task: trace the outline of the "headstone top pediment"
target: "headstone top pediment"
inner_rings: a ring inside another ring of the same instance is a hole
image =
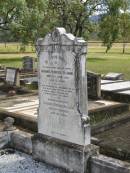
[[[45,46],[53,44],[69,45],[80,45],[84,46],[82,45],[86,46],[86,42],[83,38],[79,37],[75,37],[73,34],[69,33],[68,34],[64,28],[55,28],[55,30],[51,33],[47,34],[45,38],[44,39],[42,38],[38,39],[37,44],[36,42],[36,46]]]

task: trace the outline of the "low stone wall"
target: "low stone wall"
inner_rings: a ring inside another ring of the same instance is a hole
[[[23,152],[28,154],[32,154],[32,139],[31,141],[32,134],[27,132],[24,132],[19,130],[15,130],[13,131],[6,131],[0,132],[0,150],[4,149],[5,148],[10,148],[10,147]]]
[[[9,140],[9,136],[8,132],[0,132],[0,150],[4,148],[8,147],[9,142],[10,138]]]
[[[86,164],[87,168],[88,168],[86,173],[130,173],[130,164],[126,162],[121,161],[113,158],[107,157],[103,155],[98,154],[95,154],[95,152],[92,154],[92,149],[91,151],[90,149],[91,153],[90,151],[91,154],[87,153],[90,157],[88,157],[88,161]],[[14,130],[16,131],[8,132],[1,132],[0,135],[0,149],[6,148],[7,147],[11,147],[17,150],[19,150],[28,154],[32,154],[32,142],[31,138],[33,135],[33,134],[26,132],[25,132],[18,130]],[[45,150],[46,154],[48,152],[50,152],[50,150],[46,150],[46,147],[44,148],[43,143],[41,146],[41,142],[40,143],[38,142],[39,143],[37,146],[38,152],[43,158],[43,150]],[[75,167],[78,172],[80,172],[81,168],[80,162],[82,162],[82,160],[80,157],[77,163],[79,164],[75,164]],[[72,160],[76,163],[75,157],[76,157],[80,155],[79,154],[74,156]],[[78,150],[75,150],[74,147],[72,151],[75,153],[78,153]],[[36,158],[37,158],[37,156],[33,151],[33,157]],[[49,145],[54,145],[54,143],[49,143]],[[70,162],[69,166],[71,166],[72,163]],[[37,160],[41,160],[42,162],[42,158]],[[41,149],[42,146],[42,152],[41,153]],[[53,156],[51,159],[54,159]],[[54,157],[56,157],[55,154]],[[71,158],[73,156],[72,154]],[[50,162],[52,160],[48,161]],[[59,150],[58,148],[56,149]],[[59,157],[60,159],[60,154]],[[67,157],[66,160],[67,162]],[[55,146],[57,147],[59,146]],[[64,151],[66,151],[65,149]]]
[[[97,155],[99,156],[95,156],[91,158],[90,163],[90,173],[130,173],[130,165],[129,163],[118,160],[108,157],[101,155]]]
[[[28,154],[32,154],[32,139],[31,141],[32,134],[25,132],[17,130],[18,131],[16,131],[12,133],[11,132],[10,139],[11,142],[10,143],[11,147],[18,150]]]
[[[130,103],[130,95],[124,94],[113,92],[105,91],[101,91],[101,94],[103,99],[117,101],[126,103]]]

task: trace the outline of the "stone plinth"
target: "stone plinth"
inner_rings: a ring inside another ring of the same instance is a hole
[[[83,145],[76,145],[76,144],[61,140],[51,137],[41,134],[36,134],[36,135],[32,137],[33,149],[33,158],[37,160],[45,162],[59,168],[63,168],[64,169],[68,171],[66,172],[77,173],[86,173],[86,172],[88,168],[88,162],[89,158],[93,155],[97,155],[98,153],[98,147],[93,145],[81,146]]]

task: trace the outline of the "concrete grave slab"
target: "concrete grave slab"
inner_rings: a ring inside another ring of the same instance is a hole
[[[113,83],[124,82],[123,80],[101,80],[101,85],[109,84]]]
[[[107,91],[116,92],[128,90],[130,89],[130,81],[125,81],[123,82],[114,83],[103,85],[101,85],[101,90],[103,91]]]
[[[123,80],[124,78],[124,74],[121,73],[117,73],[111,72],[107,74],[103,77],[103,79],[110,80]]]
[[[118,92],[119,94],[130,95],[130,90],[126,90],[124,91]]]

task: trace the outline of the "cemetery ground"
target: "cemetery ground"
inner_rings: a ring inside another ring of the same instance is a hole
[[[127,44],[126,49],[126,53],[124,54],[122,54],[122,43],[116,43],[114,44],[112,49],[106,54],[105,51],[105,47],[103,47],[101,43],[97,42],[98,43],[94,42],[95,43],[88,43],[88,53],[87,66],[90,71],[96,72],[101,74],[105,74],[109,72],[117,72],[124,73],[125,75],[125,79],[130,79],[130,48],[130,44]],[[25,51],[24,53],[20,52],[20,44],[16,43],[7,43],[5,47],[5,44],[0,44],[0,64],[2,64],[6,66],[17,67],[21,67],[22,65],[22,60],[21,58],[26,55],[36,57],[36,54],[33,52],[35,51],[34,47],[30,46],[25,46]]]

